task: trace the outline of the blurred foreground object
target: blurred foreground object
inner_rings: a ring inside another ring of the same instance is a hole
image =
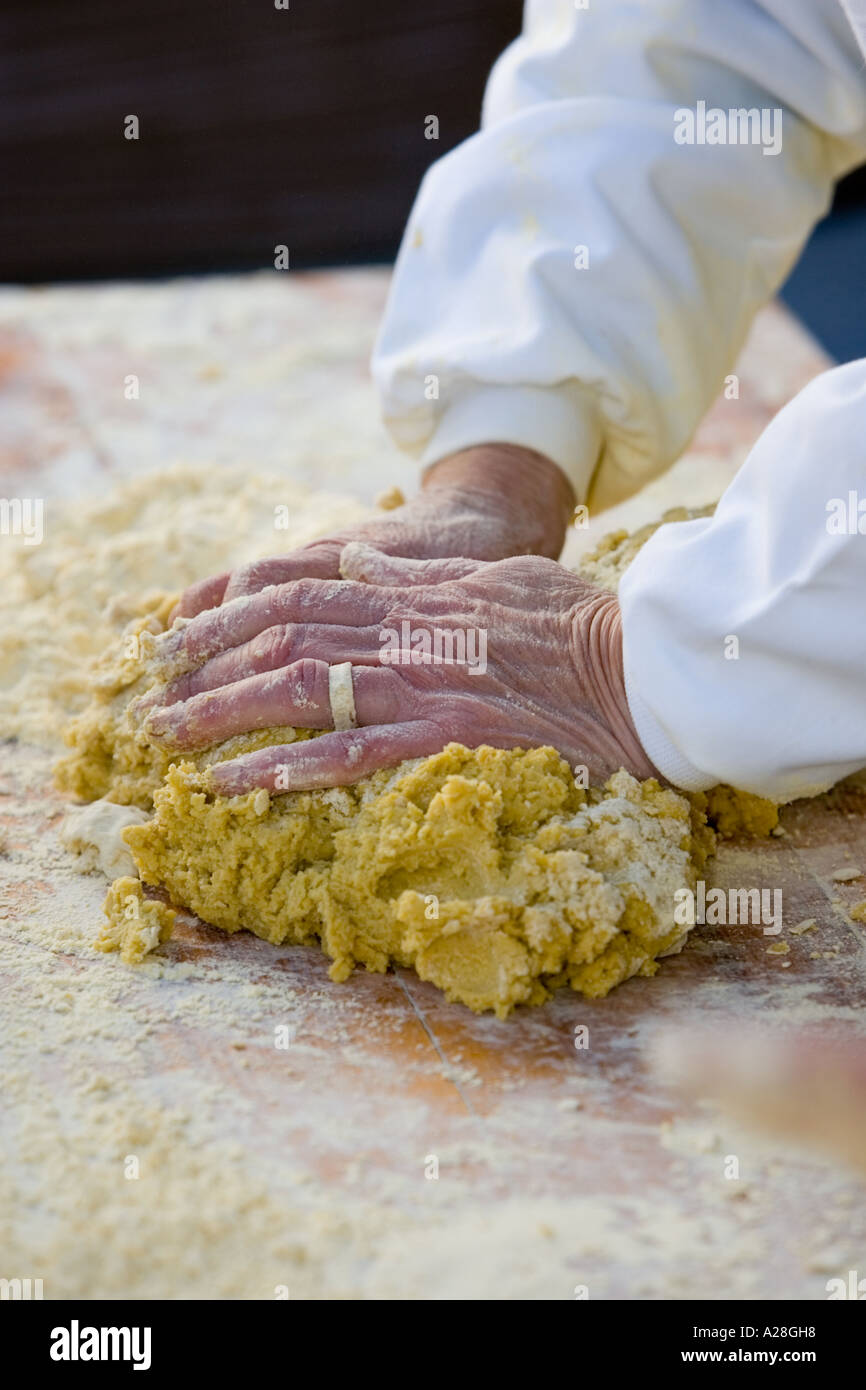
[[[654,1053],[655,1068],[664,1078],[690,1097],[716,1099],[731,1115],[766,1132],[803,1142],[866,1171],[866,1047],[860,1042],[848,1044],[742,1028],[738,1023],[735,1028],[692,1033],[676,1029],[662,1034]]]

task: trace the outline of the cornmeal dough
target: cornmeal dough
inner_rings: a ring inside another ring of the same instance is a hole
[[[140,963],[146,955],[170,938],[177,915],[175,910],[158,901],[145,898],[140,880],[132,876],[121,876],[111,885],[103,905],[106,922],[100,935],[94,943],[96,949],[106,952],[119,951],[123,960],[130,964]]]
[[[687,930],[673,923],[677,890],[692,888],[714,845],[713,818],[723,832],[769,833],[777,818],[773,804],[724,788],[690,798],[620,771],[601,788],[583,789],[554,749],[469,750],[453,742],[440,754],[376,774],[353,787],[273,796],[262,790],[229,799],[212,792],[208,770],[214,763],[262,747],[317,735],[285,726],[244,735],[180,761],[150,742],[133,705],[158,682],[154,658],[174,597],[165,594],[148,615],[136,618],[94,668],[91,703],[71,725],[66,739],[74,750],[57,765],[58,785],[82,800],[101,798],[146,812],[150,817],[121,831],[144,883],[164,888],[173,901],[228,932],[246,928],[274,943],[322,943],[334,980],[345,980],[357,963],[381,972],[394,964],[413,968],[453,999],[504,1018],[517,1003],[539,1004],[561,985],[598,997],[631,976],[654,974],[659,957],[681,950]],[[136,881],[124,877],[109,896],[110,929],[102,949],[120,949],[126,960],[139,959],[162,938],[162,906],[142,899],[143,927],[117,915]],[[605,538],[582,567],[588,578],[612,588],[654,526]],[[691,514],[681,509],[662,521],[683,520]]]
[[[620,771],[601,789],[582,790],[565,762],[550,748],[511,751],[449,745],[442,753],[372,777],[353,788],[273,796],[260,791],[229,799],[210,793],[207,773],[186,762],[172,768],[156,795],[153,820],[123,832],[146,883],[158,884],[208,922],[232,932],[244,926],[273,943],[322,941],[335,980],[345,980],[356,963],[383,972],[391,962],[412,968],[473,1010],[492,1009],[503,1018],[516,1003],[540,1003],[559,984],[597,997],[634,974],[652,975],[657,957],[680,949],[687,933],[673,923],[674,892],[694,884],[695,864],[707,847],[707,833],[683,797]]]
[[[625,571],[642,547],[660,527],[666,524],[686,521],[714,514],[716,503],[698,508],[679,507],[668,509],[657,521],[645,524],[632,532],[622,528],[609,532],[603,536],[596,547],[582,556],[580,563],[580,574],[592,583],[615,592]]]

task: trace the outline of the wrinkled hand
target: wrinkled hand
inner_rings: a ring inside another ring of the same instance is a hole
[[[528,556],[498,561],[394,559],[355,542],[341,556],[342,580],[305,579],[273,587],[202,613],[162,643],[167,670],[181,661],[188,673],[172,681],[145,721],[149,737],[171,750],[194,751],[243,732],[280,724],[331,730],[328,665],[352,661],[358,728],[293,745],[269,748],[214,767],[213,784],[226,795],[260,787],[291,790],[346,784],[404,759],[433,754],[453,739],[471,747],[485,743],[502,748],[553,745],[571,764],[585,766],[592,780],[601,780],[622,765],[643,777],[654,775],[630,719],[624,689],[619,608],[615,596],[592,587],[555,562]],[[452,660],[415,664],[404,646],[398,664],[382,659],[388,633],[404,635],[404,622],[411,634],[462,633],[476,661]]]
[[[561,471],[541,454],[515,446],[494,443],[468,449],[440,461],[426,473],[424,489],[406,504],[381,516],[278,557],[255,561],[236,570],[207,578],[186,590],[171,616],[193,617],[207,609],[276,584],[286,584],[303,578],[338,579],[340,555],[349,542],[364,542],[389,555],[420,559],[435,559],[458,556],[491,561],[516,554],[536,553],[555,557],[559,554],[575,499]]]

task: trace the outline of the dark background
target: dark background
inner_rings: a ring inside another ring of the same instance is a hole
[[[276,10],[271,0],[6,0],[0,13],[0,278],[20,282],[165,274],[273,266],[274,245],[288,245],[293,268],[392,260],[418,183],[427,165],[476,129],[485,79],[495,57],[520,30],[521,0],[292,0],[289,11]],[[836,357],[866,354],[866,176],[861,170],[840,188],[834,213],[820,228],[786,289],[786,298]],[[141,139],[124,139],[123,118],[133,112],[140,119]],[[433,112],[440,120],[440,140],[424,139],[424,117]]]

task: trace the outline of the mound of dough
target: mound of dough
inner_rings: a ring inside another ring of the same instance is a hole
[[[374,776],[352,788],[273,796],[261,791],[229,799],[210,793],[207,773],[186,762],[172,768],[154,798],[154,819],[123,831],[145,883],[158,884],[205,920],[230,932],[245,927],[273,943],[322,941],[335,980],[344,980],[357,963],[381,972],[392,963],[411,967],[454,1000],[504,1017],[518,1003],[541,1003],[556,986],[567,985],[590,996],[602,996],[629,976],[655,974],[657,957],[681,949],[687,933],[673,922],[674,893],[695,883],[695,866],[707,849],[707,832],[685,798],[650,781],[642,784],[621,770],[601,789],[582,789],[553,748],[507,751],[450,744],[442,753]]]

